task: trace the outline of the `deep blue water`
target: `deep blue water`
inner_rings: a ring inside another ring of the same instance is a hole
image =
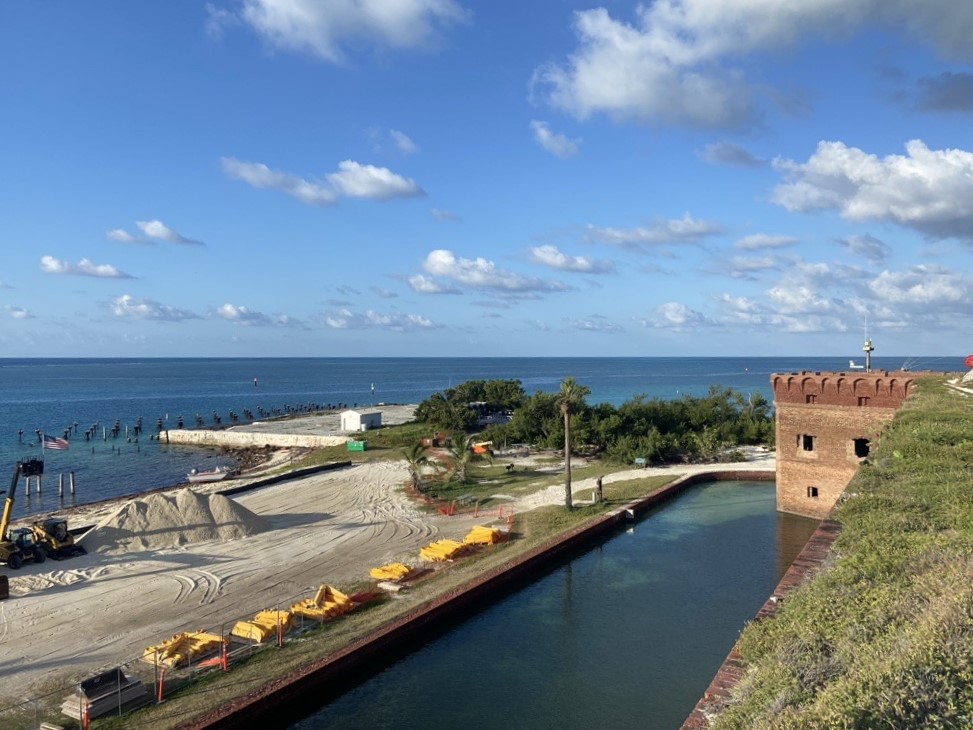
[[[491,605],[296,724],[296,730],[465,727],[542,730],[562,728],[678,728],[702,694],[746,622],[752,619],[813,531],[818,522],[775,512],[774,484],[766,482],[722,482],[696,486],[658,508],[632,527],[564,564],[515,593]]]
[[[0,359],[0,480],[17,459],[41,455],[35,430],[58,436],[70,428],[72,445],[69,451],[45,451],[46,473],[43,498],[21,496],[16,503],[16,516],[57,508],[56,474],[76,473],[79,504],[179,483],[190,469],[228,460],[216,454],[184,447],[168,447],[148,439],[159,419],[172,429],[180,415],[189,427],[198,413],[210,427],[216,411],[227,425],[229,411],[284,408],[310,403],[417,403],[437,391],[470,379],[519,378],[528,392],[557,390],[563,377],[572,376],[592,390],[589,402],[619,404],[636,395],[669,399],[685,394],[701,395],[713,384],[772,397],[768,376],[777,371],[845,369],[847,361],[842,358],[334,358],[286,359]],[[961,357],[916,359],[910,367],[961,371]],[[145,431],[137,442],[124,436],[141,415]],[[899,358],[874,358],[876,368],[900,368],[904,363]],[[101,440],[102,429],[111,429],[117,420],[121,426],[120,438]],[[86,443],[82,434],[94,424],[99,424],[95,439]]]

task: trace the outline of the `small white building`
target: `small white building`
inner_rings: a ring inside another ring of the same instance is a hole
[[[365,431],[382,427],[382,415],[381,411],[363,412],[352,410],[345,410],[340,415],[340,429],[343,431]]]

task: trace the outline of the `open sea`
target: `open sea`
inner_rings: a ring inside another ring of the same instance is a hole
[[[198,413],[205,428],[214,428],[214,414],[219,415],[224,427],[230,425],[229,411],[237,413],[297,409],[312,404],[376,405],[382,403],[418,403],[435,392],[471,379],[519,379],[528,393],[557,391],[562,378],[572,376],[592,391],[588,402],[618,405],[635,396],[670,399],[686,395],[703,395],[714,383],[746,393],[760,392],[772,401],[769,374],[802,370],[847,370],[848,360],[835,357],[727,358],[658,358],[360,358],[204,359],[0,359],[0,478],[20,459],[43,456],[45,464],[44,490],[27,497],[21,483],[14,511],[15,518],[182,483],[188,470],[232,462],[215,452],[197,448],[170,446],[150,438],[159,426],[175,429],[181,416],[186,427],[193,427]],[[874,369],[964,371],[962,356],[914,358],[873,358]],[[38,432],[61,437],[68,431],[70,449],[40,451]],[[77,490],[73,499],[68,493],[68,473],[75,472]],[[58,498],[58,474],[64,475],[64,499]],[[136,437],[134,428],[140,417],[143,431]],[[118,437],[109,433],[118,423]]]

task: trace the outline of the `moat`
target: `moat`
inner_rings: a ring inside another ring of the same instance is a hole
[[[816,521],[775,512],[774,482],[720,482],[697,485],[650,512],[639,521],[452,628],[294,726],[300,729],[449,727],[468,722],[486,728],[622,727],[678,728],[698,700],[747,621],[755,615],[817,525]]]

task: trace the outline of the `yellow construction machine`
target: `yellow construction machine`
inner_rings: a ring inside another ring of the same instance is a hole
[[[87,553],[86,549],[75,541],[73,534],[68,530],[67,521],[59,518],[50,518],[45,520],[34,522],[31,527],[34,543],[46,553],[46,557],[57,560]]]
[[[43,474],[43,461],[36,459],[30,459],[22,462],[18,461],[14,469],[12,481],[6,497],[0,522],[0,562],[4,562],[12,569],[20,569],[25,559],[34,559],[40,561],[44,560],[44,553],[40,550],[40,558],[34,547],[32,537],[32,531],[19,530],[11,532],[9,528],[12,515],[16,489],[21,476],[28,477]]]

